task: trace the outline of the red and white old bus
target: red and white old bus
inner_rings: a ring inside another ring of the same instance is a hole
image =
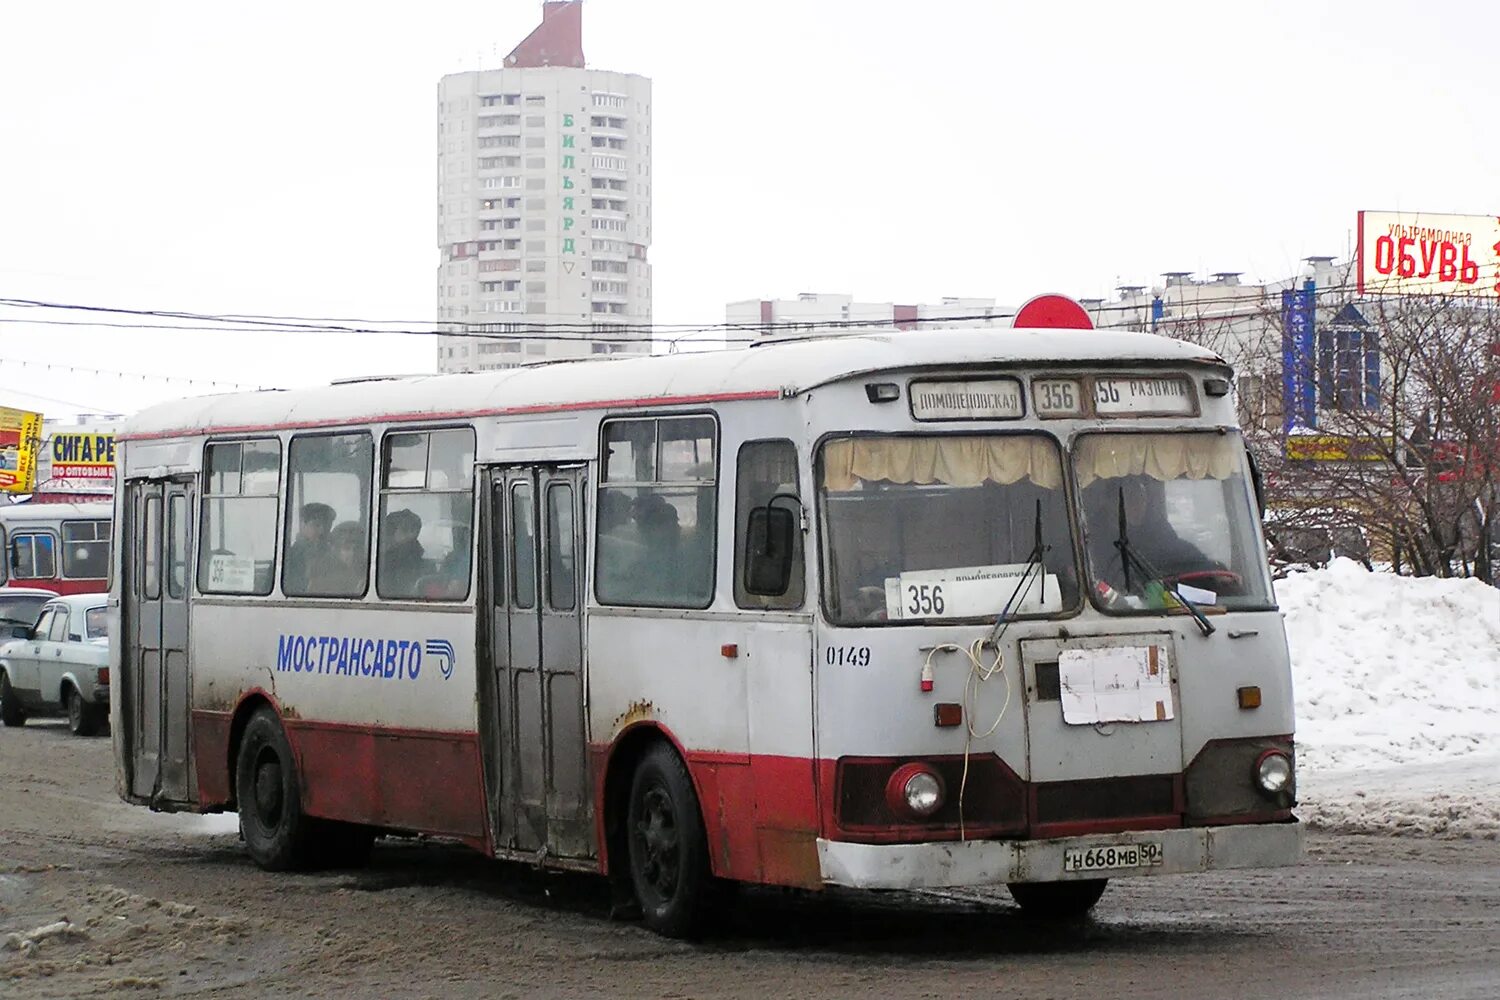
[[[5,554],[0,563],[0,585],[46,588],[60,594],[99,593],[106,590],[111,548],[112,506],[105,497],[95,502],[33,502],[0,507],[0,550]]]
[[[119,790],[127,800],[163,810],[238,810],[247,851],[268,870],[363,861],[378,833],[414,830],[458,839],[494,856],[607,873],[638,899],[648,925],[668,935],[692,932],[712,879],[801,887],[902,888],[1006,883],[1022,908],[1052,914],[1087,911],[1110,878],[1293,864],[1302,844],[1294,808],[1293,708],[1287,647],[1265,560],[1254,475],[1236,423],[1226,364],[1202,348],[1146,334],[1084,329],[1022,328],[833,336],[705,354],[600,361],[191,399],[145,410],[124,428],[118,481],[114,717]]]

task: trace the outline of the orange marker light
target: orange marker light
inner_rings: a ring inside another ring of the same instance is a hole
[[[730,643],[721,645],[721,655],[726,658],[737,658],[738,654],[738,644]]]
[[[1259,686],[1238,687],[1237,692],[1238,704],[1241,709],[1255,709],[1261,706],[1261,692]]]
[[[940,727],[956,727],[962,724],[963,713],[961,704],[956,703],[939,703],[934,706],[935,726]]]

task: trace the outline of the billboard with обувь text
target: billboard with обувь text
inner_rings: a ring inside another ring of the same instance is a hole
[[[1500,216],[1397,212],[1359,211],[1356,268],[1359,294],[1448,295],[1500,298]]]

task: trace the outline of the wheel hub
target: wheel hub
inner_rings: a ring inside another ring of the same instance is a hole
[[[259,818],[265,826],[273,828],[279,823],[283,802],[282,776],[279,762],[273,758],[260,761],[256,770],[254,787],[256,810]]]
[[[642,813],[637,825],[636,835],[641,848],[641,872],[650,886],[664,898],[670,898],[675,891],[678,878],[678,833],[669,796],[661,788],[653,788],[644,797]]]

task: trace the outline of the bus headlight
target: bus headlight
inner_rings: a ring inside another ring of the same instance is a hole
[[[1258,786],[1266,794],[1274,796],[1288,789],[1292,781],[1293,771],[1291,762],[1287,755],[1277,750],[1268,750],[1257,758],[1255,769],[1255,779]]]
[[[944,805],[945,793],[943,780],[933,769],[924,764],[911,763],[898,768],[891,776],[886,787],[887,804],[897,815],[918,820],[925,819],[936,813]]]

